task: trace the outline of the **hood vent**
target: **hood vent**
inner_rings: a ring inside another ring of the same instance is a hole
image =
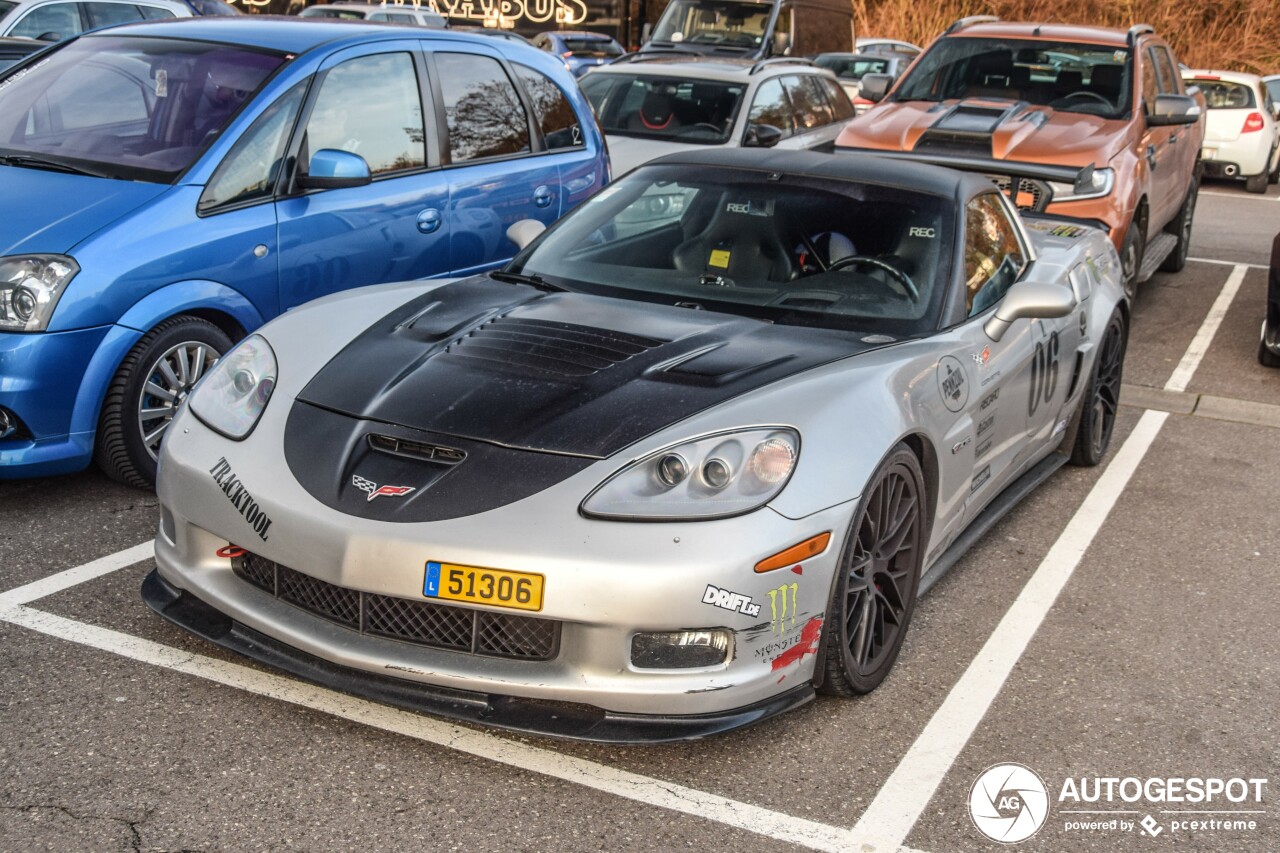
[[[625,361],[662,344],[660,340],[580,325],[550,321],[508,317],[498,318],[484,324],[446,349],[448,356],[476,361],[493,368],[560,377],[586,377]]]

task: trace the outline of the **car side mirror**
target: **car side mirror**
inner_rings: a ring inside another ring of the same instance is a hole
[[[1001,301],[994,315],[984,323],[984,331],[991,340],[1000,341],[1010,326],[1018,319],[1025,318],[1049,319],[1066,316],[1076,307],[1077,301],[1071,288],[1049,283],[1024,282],[1011,287]]]
[[[531,219],[520,219],[507,228],[506,235],[520,250],[524,249],[546,230],[546,225],[540,221]]]
[[[860,97],[875,103],[881,102],[894,83],[894,75],[879,73],[867,73],[861,80]]]
[[[334,189],[364,186],[370,184],[372,179],[368,163],[360,156],[350,152],[334,149],[321,149],[311,157],[308,172],[298,176],[297,185],[303,189]]]
[[[1155,101],[1147,115],[1147,122],[1149,126],[1163,126],[1192,124],[1196,122],[1201,114],[1201,109],[1194,97],[1182,95],[1170,95],[1162,94],[1156,96]]]
[[[59,32],[53,31],[48,31],[36,37],[38,41],[54,43],[61,41],[63,38]]]
[[[783,131],[775,126],[764,124],[750,124],[743,143],[743,147],[753,147],[770,148],[775,146],[783,137]]]

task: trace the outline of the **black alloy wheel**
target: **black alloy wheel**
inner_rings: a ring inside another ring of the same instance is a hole
[[[884,680],[896,660],[914,610],[926,538],[925,506],[926,494],[919,461],[906,445],[897,444],[872,478],[847,535],[827,616],[822,692],[846,696],[869,693]]]
[[[1138,276],[1141,270],[1146,245],[1145,224],[1145,219],[1136,217],[1127,229],[1120,253],[1122,265],[1124,295],[1131,301],[1135,299],[1138,285]]]
[[[1105,456],[1114,428],[1119,402],[1127,337],[1124,319],[1117,308],[1112,314],[1105,329],[1094,363],[1092,375],[1081,402],[1080,423],[1070,461],[1076,465],[1090,467],[1098,465]]]

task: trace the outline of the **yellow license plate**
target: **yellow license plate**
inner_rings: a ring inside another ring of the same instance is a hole
[[[423,592],[425,597],[532,611],[541,611],[545,576],[537,574],[428,561],[426,565]]]

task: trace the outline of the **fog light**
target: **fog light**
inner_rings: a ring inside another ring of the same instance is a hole
[[[21,427],[21,424],[17,417],[4,408],[0,406],[0,439],[6,439],[18,433]]]
[[[632,651],[632,662],[635,667],[649,669],[675,669],[708,667],[723,664],[728,658],[731,645],[730,631],[722,629],[708,630],[640,633],[633,636]]]

